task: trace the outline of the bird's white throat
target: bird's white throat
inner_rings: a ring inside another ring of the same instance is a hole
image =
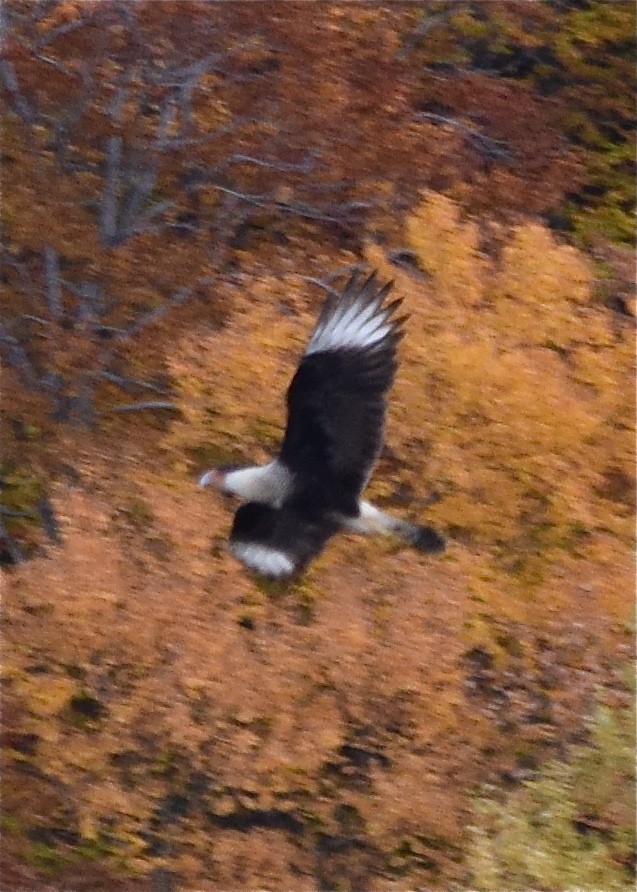
[[[256,466],[232,471],[226,474],[223,487],[226,492],[231,492],[244,499],[257,502],[279,508],[292,489],[293,481],[290,471],[276,460],[264,466]]]

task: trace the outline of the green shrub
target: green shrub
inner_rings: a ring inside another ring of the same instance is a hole
[[[599,706],[590,722],[590,743],[575,747],[566,761],[551,760],[535,779],[527,782],[501,802],[483,792],[475,805],[475,824],[472,828],[468,860],[473,882],[479,889],[506,890],[517,888],[549,890],[553,892],[569,889],[621,890],[634,888],[634,727],[632,711]]]

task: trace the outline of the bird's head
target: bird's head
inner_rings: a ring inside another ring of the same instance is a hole
[[[213,486],[226,495],[237,495],[241,494],[236,489],[234,476],[235,472],[245,469],[246,465],[236,465],[229,464],[218,466],[209,470],[199,478],[199,487]]]
[[[209,470],[200,477],[199,482],[200,487],[214,486],[224,494],[237,496],[243,499],[271,505],[278,504],[289,493],[292,484],[290,472],[276,460],[264,466],[222,465]]]

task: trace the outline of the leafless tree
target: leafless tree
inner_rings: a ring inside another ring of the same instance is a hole
[[[160,57],[147,43],[136,4],[115,2],[87,4],[74,20],[46,27],[59,3],[13,3],[4,8],[5,45],[0,58],[0,87],[32,158],[36,179],[42,160],[42,133],[47,135],[46,155],[56,163],[60,177],[71,179],[94,217],[96,234],[105,256],[146,233],[165,233],[169,252],[171,237],[193,233],[205,225],[209,243],[207,263],[198,280],[183,288],[179,282],[151,281],[155,293],[165,295],[160,305],[140,309],[124,327],[120,321],[126,297],[109,289],[107,269],[70,270],[63,248],[52,242],[35,251],[22,251],[18,233],[7,232],[2,251],[7,281],[14,295],[11,314],[0,320],[0,353],[23,387],[47,397],[54,419],[91,427],[102,412],[161,411],[174,409],[168,387],[127,373],[121,347],[222,274],[234,233],[264,210],[274,216],[294,216],[328,225],[359,219],[370,206],[365,202],[335,199],[340,184],[322,178],[327,168],[311,145],[298,150],[295,158],[277,156],[281,127],[269,118],[269,109],[256,116],[231,113],[221,116],[196,114],[204,78],[217,76],[220,108],[226,97],[224,91],[262,75],[237,64],[251,36],[230,42],[221,34],[211,33],[211,50],[192,60],[189,45],[165,49]],[[103,381],[133,396],[148,397],[108,407],[95,402]],[[66,339],[84,339],[83,361],[64,367],[57,361]],[[45,80],[48,72],[66,87],[50,93],[34,88],[34,76]],[[203,220],[196,210],[203,192],[216,193],[218,198]],[[109,42],[115,30],[127,36],[115,49]],[[13,58],[22,59],[29,59],[30,78]],[[40,176],[41,189],[47,189],[49,172]],[[168,168],[171,189],[165,188]]]

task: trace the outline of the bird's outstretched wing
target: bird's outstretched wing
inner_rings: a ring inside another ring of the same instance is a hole
[[[233,554],[252,571],[260,575],[275,579],[282,579],[295,576],[303,570],[308,563],[322,551],[328,540],[339,528],[339,524],[329,516],[307,511],[291,502],[279,509],[253,502],[249,502],[239,507],[236,513],[230,537],[230,548]]]
[[[364,280],[358,273],[352,276],[341,294],[333,295],[327,300],[287,394],[288,422],[279,460],[295,474],[298,491],[305,491],[323,511],[349,515],[358,513],[358,499],[381,449],[386,407],[386,394],[392,382],[396,367],[396,347],[401,337],[404,318],[395,315],[401,301],[385,302],[393,283],[380,285],[375,273]]]

